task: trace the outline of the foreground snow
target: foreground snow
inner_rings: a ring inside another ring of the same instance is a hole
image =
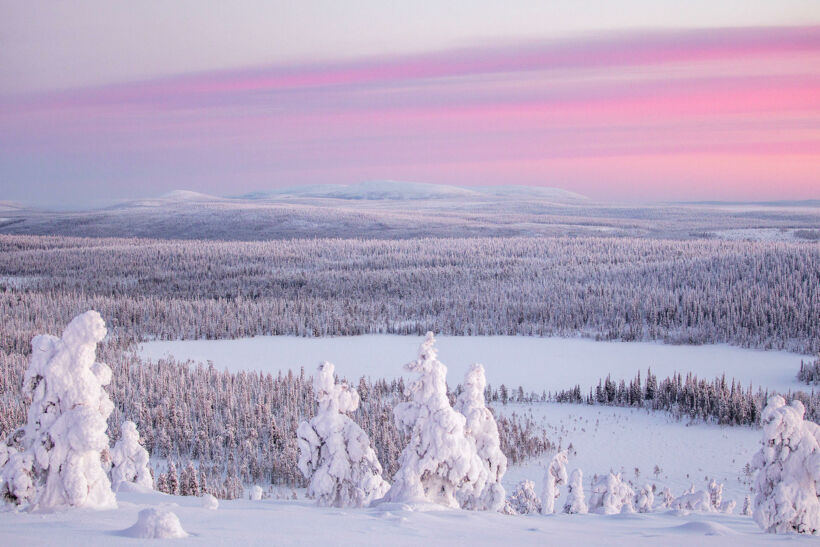
[[[489,382],[494,386],[522,387],[534,391],[567,389],[579,383],[584,392],[608,374],[614,379],[632,379],[639,370],[643,375],[649,367],[660,379],[677,372],[692,372],[703,378],[711,379],[722,374],[739,379],[745,387],[750,382],[756,386],[783,391],[800,389],[802,385],[796,379],[801,359],[809,361],[812,357],[781,351],[750,350],[724,345],[684,346],[645,342],[610,342],[576,338],[503,336],[436,336],[440,359],[448,367],[450,384],[458,383],[474,362],[483,363]],[[325,359],[333,361],[341,375],[352,380],[362,376],[377,378],[395,378],[405,374],[401,367],[422,341],[422,337],[391,335],[364,335],[347,337],[304,338],[289,336],[268,336],[227,340],[156,341],[142,344],[140,355],[153,360],[170,355],[180,360],[212,361],[217,368],[233,371],[256,370],[274,373],[296,370],[302,365],[308,372]]]
[[[749,517],[714,514],[686,514],[671,512],[623,515],[539,515],[517,516],[426,507],[416,511],[407,506],[391,505],[362,509],[321,508],[310,501],[223,501],[216,511],[203,508],[198,498],[169,496],[161,493],[119,492],[117,496],[119,509],[104,511],[81,510],[48,514],[0,513],[0,542],[4,545],[68,545],[81,544],[85,547],[139,544],[130,534],[141,510],[153,508],[174,512],[189,537],[173,540],[173,545],[384,545],[541,545],[545,544],[588,545],[769,545],[782,541],[814,542],[813,538],[765,535]]]

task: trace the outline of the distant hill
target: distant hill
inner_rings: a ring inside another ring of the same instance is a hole
[[[371,181],[347,185],[332,184],[324,185],[306,185],[248,193],[236,197],[243,199],[251,199],[255,200],[276,199],[288,196],[359,200],[399,200],[442,199],[490,196],[509,197],[536,197],[550,199],[562,199],[579,200],[588,199],[584,196],[558,188],[508,185],[484,186],[471,186],[467,187],[414,182],[386,181]]]

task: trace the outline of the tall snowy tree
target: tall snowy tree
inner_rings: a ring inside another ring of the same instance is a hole
[[[557,453],[550,462],[545,472],[542,484],[542,494],[541,498],[542,502],[542,514],[553,514],[555,511],[555,502],[560,494],[559,486],[567,482],[567,475],[566,466],[568,459],[566,451],[561,450]]]
[[[755,496],[753,517],[762,529],[770,533],[784,533],[793,532],[816,535],[820,529],[820,502],[818,495],[820,484],[820,427],[816,424],[804,421],[804,405],[795,399],[789,406],[781,396],[772,396],[761,415],[763,433],[762,446],[752,460],[752,467],[758,472],[754,485]]]
[[[577,468],[571,472],[568,483],[568,495],[563,510],[564,513],[573,514],[583,514],[588,512],[588,507],[584,499],[583,480],[583,475],[581,470]]]
[[[447,396],[446,379],[446,367],[438,361],[434,335],[429,331],[419,349],[418,358],[404,366],[408,371],[418,373],[418,377],[408,387],[408,394],[412,400],[395,406],[394,413],[397,424],[410,438],[399,459],[399,468],[395,475],[393,484],[385,497],[385,501],[402,502],[430,502],[452,507],[459,507],[455,494],[460,490],[469,489],[480,492],[484,489],[482,463],[476,451],[475,442],[466,435],[466,418],[452,408]]]
[[[468,483],[468,489],[460,490],[457,495],[460,505],[466,509],[499,511],[505,503],[505,491],[501,483],[507,467],[507,457],[501,452],[498,427],[492,413],[485,405],[484,392],[486,385],[485,369],[481,364],[474,364],[466,374],[462,391],[457,398],[455,409],[466,417],[466,435],[475,441],[477,454],[482,461],[483,480]],[[474,491],[470,487],[481,483],[484,482],[484,488],[479,492]]]
[[[105,509],[115,507],[116,501],[108,478],[101,462],[101,454],[108,446],[106,421],[114,407],[103,387],[111,381],[111,372],[106,364],[95,362],[96,345],[106,336],[105,323],[97,311],[89,311],[74,318],[64,330],[62,338],[46,335],[36,336],[32,342],[32,356],[24,380],[24,390],[31,399],[26,426],[14,433],[0,451],[0,496],[14,505],[45,509],[79,507]]]
[[[152,480],[149,467],[149,455],[147,451],[139,442],[139,433],[135,423],[131,421],[124,421],[121,427],[121,436],[110,452],[112,464],[111,474],[113,490],[117,490],[122,483],[133,483],[146,488],[152,488]]]
[[[317,500],[320,505],[342,507],[361,507],[384,495],[390,486],[382,479],[382,469],[366,433],[344,413],[352,412],[359,407],[360,395],[346,383],[336,384],[334,376],[334,364],[323,362],[314,376],[314,389],[318,406],[317,414],[308,422],[302,422],[297,429],[299,452],[299,468],[308,481],[307,495]]]

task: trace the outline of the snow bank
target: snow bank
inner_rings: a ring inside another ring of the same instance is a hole
[[[219,502],[218,502],[217,498],[210,494],[206,493],[201,496],[201,504],[203,508],[211,510],[217,510],[219,506]]]
[[[174,513],[163,509],[153,508],[149,508],[140,511],[137,522],[129,528],[121,532],[121,535],[129,537],[144,539],[164,539],[183,538],[189,536],[182,527],[178,518]]]

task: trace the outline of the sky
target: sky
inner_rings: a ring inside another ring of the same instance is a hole
[[[225,195],[303,184],[344,184],[385,179],[460,185],[517,184],[559,187],[598,199],[631,201],[820,199],[820,1],[730,0],[513,1],[242,1],[182,0],[174,2],[99,0],[38,3],[0,0],[0,199],[51,207],[77,208],[182,189]]]

